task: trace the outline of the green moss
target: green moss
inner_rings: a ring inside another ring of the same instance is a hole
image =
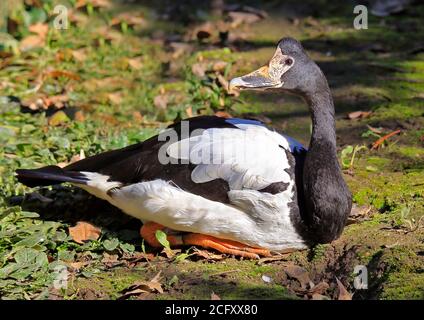
[[[396,300],[415,299],[420,300],[424,300],[424,273],[401,273],[399,274],[393,274],[388,277],[387,282],[380,297],[381,299]]]

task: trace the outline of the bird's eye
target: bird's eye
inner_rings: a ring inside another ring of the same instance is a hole
[[[293,60],[289,58],[285,60],[285,64],[289,66],[292,65],[293,61]]]

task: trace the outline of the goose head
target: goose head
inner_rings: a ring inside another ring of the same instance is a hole
[[[276,51],[268,64],[246,75],[232,79],[229,85],[230,90],[234,89],[243,90],[278,91],[282,91],[302,96],[308,96],[320,90],[328,90],[328,85],[324,75],[318,66],[309,57],[299,42],[292,38],[284,38],[279,41]]]

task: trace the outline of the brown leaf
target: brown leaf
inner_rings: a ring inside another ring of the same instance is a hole
[[[67,94],[62,94],[60,95],[51,96],[46,98],[45,99],[45,105],[46,103],[47,107],[51,107],[53,106],[58,109],[60,109],[64,107],[69,100],[69,98]]]
[[[191,117],[189,118],[193,117],[193,111],[191,106],[190,106],[188,107],[187,107],[185,111],[188,117]]]
[[[51,70],[46,72],[45,71],[44,78],[48,78],[49,77],[54,78],[65,77],[70,79],[79,81],[80,80],[80,76],[72,72],[63,70]]]
[[[172,249],[164,247],[162,251],[161,250],[161,254],[163,254],[169,259],[173,259],[176,255],[177,254],[181,252],[181,249]]]
[[[118,261],[119,256],[115,254],[109,254],[105,252],[104,254],[103,252],[103,257],[101,261],[104,264],[108,267],[110,268],[122,263],[123,262]]]
[[[162,95],[155,96],[153,102],[155,107],[159,109],[166,109],[166,108],[168,104],[168,96],[164,94],[160,94]]]
[[[80,244],[82,244],[86,241],[91,240],[96,240],[100,237],[101,229],[87,222],[82,221],[78,221],[75,227],[69,227],[69,233],[74,241]]]
[[[179,58],[185,54],[193,51],[193,46],[187,43],[181,42],[173,42],[169,44],[173,52],[172,53],[172,59],[175,60]]]
[[[198,62],[193,64],[191,69],[193,74],[200,78],[203,78],[205,75],[207,67],[205,64],[205,63]]]
[[[374,133],[379,134],[383,133],[384,129],[383,131],[383,128],[376,128],[369,125],[367,125],[368,129]]]
[[[221,300],[220,296],[216,294],[213,292],[211,294],[211,300]]]
[[[146,20],[139,14],[135,14],[131,12],[125,12],[115,16],[110,22],[110,26],[114,26],[118,25],[122,23],[126,23],[129,26],[142,26],[146,25]]]
[[[221,260],[225,258],[224,255],[220,254],[215,254],[211,252],[204,250],[200,250],[196,248],[195,247],[193,254],[197,256],[201,257],[207,260],[214,260],[216,261]]]
[[[106,26],[105,27],[101,27],[94,31],[96,35],[101,37],[105,40],[111,42],[116,41],[114,42],[118,42],[122,40],[123,38],[122,34],[115,30],[111,29]],[[99,45],[98,38],[95,42],[95,44]]]
[[[284,269],[285,273],[290,277],[295,279],[298,280],[301,285],[301,286],[304,290],[310,282],[311,280],[309,276],[309,274],[304,268],[297,266],[293,264],[290,264],[284,267]]]
[[[70,160],[69,162],[60,162],[55,165],[60,166],[58,167],[62,168],[68,165],[76,162],[81,160],[85,158],[85,153],[83,149],[81,149],[79,154],[73,155]]]
[[[338,300],[352,300],[352,296],[347,290],[338,278],[336,276],[336,279],[339,291]]]
[[[74,60],[78,62],[82,62],[86,60],[87,58],[87,51],[84,47],[83,49],[73,50],[71,53],[72,56]]]
[[[45,39],[41,37],[38,35],[29,35],[21,40],[20,42],[19,49],[22,51],[27,51],[35,48],[39,48],[44,46],[45,44]]]
[[[70,164],[71,164],[84,159],[86,158],[85,153],[83,149],[81,149],[79,154],[74,155],[71,157]]]
[[[215,116],[225,118],[232,118],[232,115],[225,111],[217,111],[215,114]]]
[[[370,111],[356,111],[348,114],[348,118],[351,120],[362,118],[365,118],[370,116],[372,112]]]
[[[122,103],[123,99],[122,94],[120,93],[109,93],[107,96],[109,101],[113,104],[115,104],[117,105]]]
[[[314,286],[309,290],[308,294],[313,296],[315,294],[322,294],[326,291],[328,290],[329,286],[327,282],[323,281],[321,281],[321,282]]]
[[[252,13],[236,11],[232,11],[234,12],[229,12],[228,15],[230,17],[231,21],[231,26],[232,28],[236,28],[243,24],[251,24],[258,21],[262,19],[259,15]]]
[[[161,284],[160,283],[160,278],[161,272],[160,270],[153,279],[147,282],[143,281],[138,281],[136,282],[128,288],[124,290],[123,291],[124,294],[118,299],[125,299],[133,295],[137,295],[157,292],[161,294],[163,293],[163,289]]]
[[[111,7],[111,3],[110,0],[78,0],[75,5],[75,8],[79,9],[80,8],[86,7],[89,3],[90,4],[95,8],[107,8]]]
[[[85,116],[83,112],[84,111],[79,110],[77,112],[76,110],[74,117],[75,121],[81,122],[85,121]]]
[[[347,223],[350,224],[358,222],[364,220],[368,217],[369,217],[372,212],[372,208],[373,207],[364,205],[365,206],[359,206],[353,203],[351,211],[349,215]]]
[[[92,261],[76,261],[78,262],[73,262],[67,263],[67,265],[76,271],[80,270],[83,267],[88,265],[92,263]]]
[[[142,62],[142,58],[140,57],[136,57],[138,58],[134,58],[128,59],[128,64],[131,68],[135,70],[139,70],[141,69],[143,65]]]
[[[37,34],[40,38],[45,39],[46,39],[48,31],[48,27],[49,28],[47,24],[39,22],[39,23],[34,24],[29,26],[28,29],[31,32]]]
[[[217,61],[213,64],[212,69],[213,71],[222,73],[222,72],[226,71],[225,70],[228,65],[228,63],[223,61]]]
[[[142,114],[138,111],[133,111],[132,115],[134,120],[139,123],[143,122],[144,118]]]
[[[40,94],[35,94],[37,95],[33,95],[26,98],[21,101],[22,106],[25,107],[29,108],[29,109],[34,111],[39,110],[45,110],[49,107],[48,106],[45,102],[45,96]]]

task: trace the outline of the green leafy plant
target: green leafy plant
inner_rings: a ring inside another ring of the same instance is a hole
[[[366,146],[361,146],[357,145],[355,146],[347,145],[341,152],[341,160],[343,168],[344,169],[352,169],[354,164],[355,157],[358,151],[367,149]]]

